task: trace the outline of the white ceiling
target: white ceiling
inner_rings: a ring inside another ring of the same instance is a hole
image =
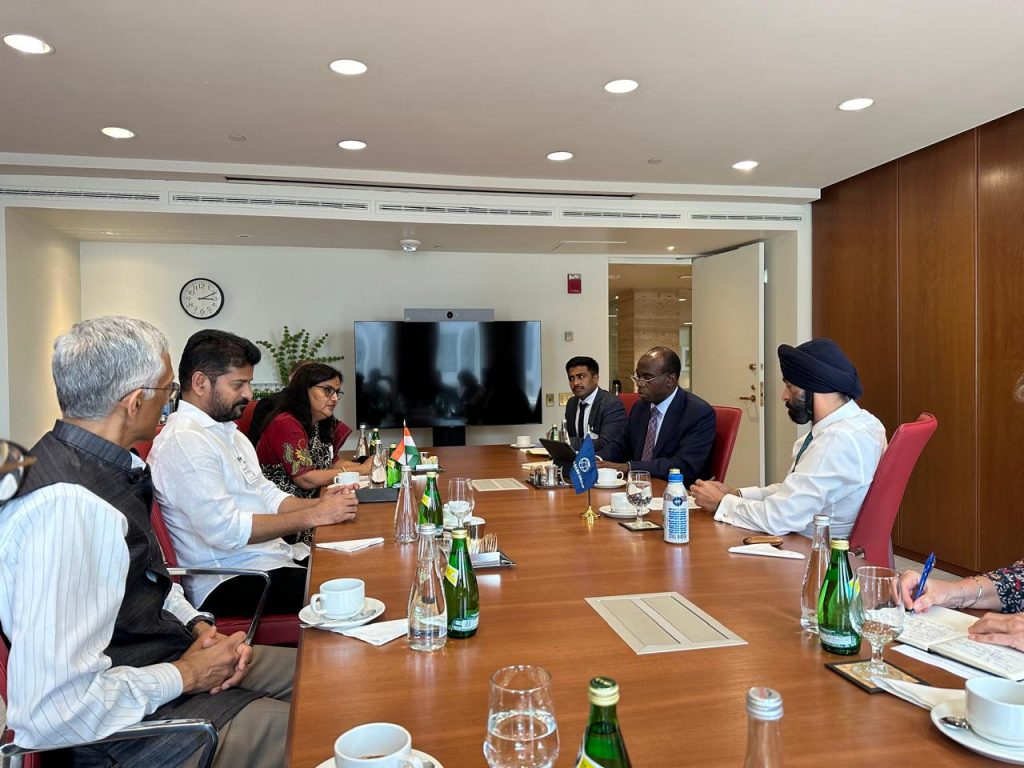
[[[0,46],[0,167],[34,166],[37,154],[331,168],[336,179],[386,172],[603,182],[821,187],[1024,106],[1024,67],[1020,66],[1020,42],[1024,37],[1024,3],[1008,0],[778,0],[521,0],[509,4],[462,0],[306,0],[302,2],[82,0],[0,1],[0,34],[19,32],[42,36],[57,48],[52,55],[29,57]],[[333,75],[326,65],[341,57],[364,60],[370,72],[354,79]],[[640,80],[640,90],[622,97],[604,93],[602,83],[621,76]],[[877,104],[864,113],[839,113],[834,105],[852,96],[873,96]],[[132,128],[138,136],[118,143],[98,133],[106,124]],[[362,138],[369,148],[353,154],[335,147],[344,138]],[[748,175],[731,169],[733,161],[759,159],[761,166]],[[569,163],[551,163],[544,155],[564,148],[577,154]],[[246,135],[244,142],[229,141],[228,134]]]

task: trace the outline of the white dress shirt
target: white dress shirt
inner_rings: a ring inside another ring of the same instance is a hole
[[[660,432],[669,408],[679,390],[675,388],[668,397],[667,397],[660,403],[651,407],[658,410],[660,413],[658,420],[655,439],[655,446],[657,443],[657,439],[660,435]]]
[[[884,427],[878,419],[851,400],[811,427],[812,439],[796,465],[782,482],[763,488],[741,488],[742,497],[726,494],[716,511],[715,520],[776,535],[798,532],[809,537],[813,532],[813,516],[818,513],[831,515],[830,536],[839,539],[848,538],[874,476],[880,458],[887,445]],[[794,461],[806,439],[802,436],[794,443]]]
[[[104,650],[109,646],[124,594],[130,555],[124,538],[129,524],[121,512],[82,486],[59,482],[7,503],[0,511],[0,623],[12,642],[8,668],[8,724],[17,733],[17,744],[24,747],[66,746],[98,739],[137,722],[182,694],[182,678],[174,664],[162,663],[141,667],[114,666]],[[185,625],[198,614],[175,583],[162,606]]]
[[[582,438],[591,433],[590,427],[592,410],[599,389],[596,386],[589,396],[580,401],[577,406],[577,420],[579,416],[579,408],[586,403],[586,408],[583,413],[584,417],[584,431],[578,432],[577,437]]]
[[[247,437],[239,433],[234,422],[217,422],[204,412],[183,400],[155,439],[149,458],[156,495],[173,541],[179,565],[198,567],[236,567],[266,570],[296,566],[295,557],[305,555],[280,538],[250,545],[253,515],[276,514],[282,502],[291,497],[262,475],[255,450]],[[187,576],[185,583],[186,593],[194,605],[200,606],[217,585],[233,576]]]

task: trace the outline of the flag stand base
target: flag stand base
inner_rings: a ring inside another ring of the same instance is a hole
[[[588,506],[586,511],[579,516],[590,525],[594,524],[599,518],[598,514],[594,512],[591,502],[591,492],[590,488],[587,488],[588,502]]]

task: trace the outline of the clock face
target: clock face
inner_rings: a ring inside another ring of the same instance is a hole
[[[181,306],[188,315],[198,319],[208,319],[218,314],[223,307],[224,297],[222,289],[212,280],[205,278],[195,278],[186,282],[182,288],[179,297]]]

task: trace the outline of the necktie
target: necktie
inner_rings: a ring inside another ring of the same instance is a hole
[[[652,405],[650,419],[641,457],[641,461],[650,461],[652,458],[657,438],[658,424],[660,417],[660,410]]]
[[[809,445],[811,441],[813,436],[812,432],[809,431],[804,441],[799,450],[793,465],[793,469],[790,471],[795,471],[797,464]]]
[[[577,436],[581,439],[585,437],[585,426],[586,428],[585,409],[587,408],[588,404],[582,401],[579,406],[578,422],[577,427]]]

